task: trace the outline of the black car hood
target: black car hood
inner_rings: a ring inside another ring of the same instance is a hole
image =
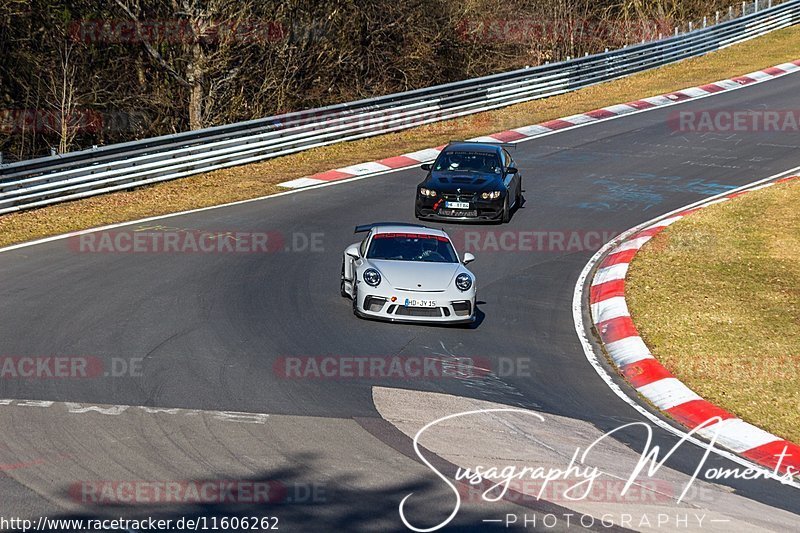
[[[463,193],[471,193],[498,190],[503,190],[505,187],[503,181],[502,176],[497,174],[486,174],[474,172],[458,172],[446,171],[444,172],[433,172],[426,178],[424,186],[440,192],[449,193],[456,193],[458,188]]]

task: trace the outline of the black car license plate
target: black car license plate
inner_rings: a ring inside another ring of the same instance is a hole
[[[442,216],[463,217],[477,217],[477,211],[475,210],[446,209],[441,209],[438,213]]]

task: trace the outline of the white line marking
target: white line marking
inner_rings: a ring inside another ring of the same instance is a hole
[[[116,416],[128,412],[142,412],[148,414],[160,414],[190,416],[194,416],[202,414],[207,414],[220,421],[241,423],[260,424],[265,424],[270,415],[263,413],[259,413],[173,408],[165,408],[128,405],[90,404],[71,402],[59,402],[43,400],[30,400],[0,399],[0,406],[28,408],[53,408],[66,410],[67,414],[88,414],[93,413],[105,416]]]

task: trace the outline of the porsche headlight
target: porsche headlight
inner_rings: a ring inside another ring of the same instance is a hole
[[[438,193],[434,190],[429,189],[425,188],[420,188],[419,193],[420,191],[420,195],[427,197],[436,197]]]
[[[380,273],[376,270],[371,268],[364,271],[363,276],[364,281],[369,285],[373,287],[377,287],[380,283],[382,279]]]
[[[500,197],[501,193],[501,191],[493,191],[489,192],[485,192],[481,194],[481,198],[485,200],[492,199],[496,199]]]
[[[466,291],[470,289],[472,285],[472,279],[469,275],[465,273],[461,273],[456,277],[455,284],[457,288],[461,291]]]

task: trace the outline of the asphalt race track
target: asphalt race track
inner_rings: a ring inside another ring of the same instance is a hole
[[[338,291],[342,250],[355,240],[353,226],[376,221],[413,221],[413,193],[424,172],[412,169],[237,205],[134,224],[118,230],[237,232],[273,232],[286,244],[274,253],[76,253],[73,240],[58,240],[0,253],[0,336],[3,356],[86,356],[107,370],[141,359],[141,371],[119,371],[125,375],[61,379],[0,379],[2,440],[0,447],[2,515],[65,517],[107,515],[211,516],[252,514],[252,507],[237,505],[93,505],[75,496],[75,484],[104,480],[270,479],[291,486],[324,486],[320,499],[259,508],[257,515],[276,514],[283,530],[405,530],[397,511],[400,501],[411,492],[409,515],[427,526],[442,521],[453,508],[452,494],[414,454],[401,420],[433,420],[426,410],[442,394],[531,409],[590,431],[604,432],[642,417],[612,393],[587,362],[576,334],[570,308],[578,274],[599,246],[563,250],[548,237],[544,249],[519,250],[508,240],[503,249],[487,240],[508,232],[548,231],[562,234],[617,233],[681,206],[800,165],[800,138],[791,133],[722,132],[697,134],[674,131],[667,121],[676,110],[796,110],[800,93],[800,75],[794,74],[736,91],[583,127],[522,143],[512,153],[524,176],[526,203],[506,226],[443,226],[453,235],[477,231],[476,263],[469,265],[477,277],[480,318],[473,328],[426,327],[358,320]],[[276,371],[286,358],[328,356],[432,357],[443,362],[471,356],[489,364],[493,374],[470,379],[286,378]],[[723,489],[767,510],[749,518],[766,528],[772,511],[785,523],[800,522],[800,491],[763,480],[723,482]],[[491,506],[465,505],[451,525],[461,529],[491,527],[481,519],[498,517],[516,504],[500,503]],[[703,454],[700,448],[685,446],[665,464],[681,475],[691,474]],[[645,442],[641,431],[617,433],[616,444],[638,454]],[[677,437],[656,429],[654,442],[670,448]],[[507,361],[526,360],[530,370],[502,372]],[[541,502],[531,513],[569,507],[565,502]],[[708,465],[734,467],[734,463],[712,455]],[[88,405],[128,406],[87,410]],[[249,418],[228,411],[263,414]]]

